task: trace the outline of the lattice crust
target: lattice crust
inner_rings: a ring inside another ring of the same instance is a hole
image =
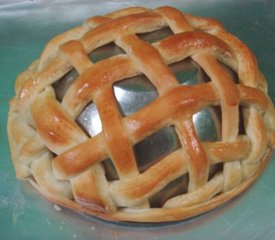
[[[77,27],[54,38],[48,43],[39,59],[16,79],[16,96],[11,100],[8,124],[8,132],[13,162],[16,170],[17,177],[28,180],[46,197],[57,204],[111,220],[151,222],[170,221],[187,218],[207,211],[227,201],[247,188],[261,172],[275,143],[275,117],[273,105],[267,94],[267,86],[263,75],[259,72],[255,58],[249,48],[225,30],[221,24],[212,19],[196,17],[182,12],[172,7],[161,7],[153,10],[140,7],[132,7],[86,20],[82,26]],[[121,80],[142,74],[146,75],[158,91],[157,99],[129,116],[122,116],[118,108],[113,91],[113,84]],[[137,166],[133,146],[151,134],[166,126],[174,126],[180,142],[181,147],[140,173]],[[196,133],[192,119],[193,115],[208,106],[221,106],[222,118],[222,132],[220,141],[212,142],[201,142]],[[180,85],[168,65],[182,60],[191,57],[206,73],[212,81],[191,86]],[[157,193],[171,182],[188,173],[188,191],[166,201],[162,207],[150,208],[148,199]],[[95,103],[103,126],[102,132],[93,137],[89,136],[76,124],[76,119],[89,102]],[[52,85],[73,68],[80,74],[67,91],[61,103],[57,101]],[[112,42],[123,49],[125,53],[93,63],[87,55],[102,46]],[[151,32],[168,26],[175,35],[150,44],[139,38],[136,34]],[[106,178],[103,162],[106,158],[110,158],[120,179],[111,181]],[[218,162],[224,166],[213,177],[209,177],[209,168]],[[239,135],[240,105],[242,107],[245,130],[243,135]],[[234,70],[238,76],[239,83],[235,83],[223,64]]]

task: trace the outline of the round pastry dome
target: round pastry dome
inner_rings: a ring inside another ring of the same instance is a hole
[[[46,46],[40,58],[16,79],[16,96],[11,100],[8,124],[8,133],[12,157],[17,177],[28,181],[47,198],[57,204],[109,220],[116,221],[160,222],[184,219],[203,213],[220,205],[244,191],[259,175],[265,167],[275,143],[275,114],[273,105],[267,94],[267,84],[257,65],[256,59],[250,49],[238,39],[226,31],[220,23],[212,19],[193,16],[171,7],[148,9],[141,7],[131,7],[102,16],[92,17],[79,26],[53,38]]]

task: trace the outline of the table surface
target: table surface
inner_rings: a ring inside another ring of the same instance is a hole
[[[37,1],[1,0],[0,5],[0,121],[1,122],[0,135],[1,142],[0,149],[1,156],[0,171],[0,232],[1,239],[159,239],[251,239],[275,239],[275,193],[274,189],[275,177],[275,158],[274,154],[266,169],[254,184],[243,194],[226,204],[210,212],[188,220],[172,223],[148,224],[111,223],[58,207],[47,201],[27,183],[16,180],[10,157],[6,128],[9,99],[14,95],[14,82],[17,75],[25,69],[32,62],[38,58],[44,46],[51,37],[81,23],[85,19],[91,16],[102,14],[124,7],[139,5],[150,7],[155,7],[168,4],[179,8],[183,11],[196,15],[213,17],[220,20],[230,32],[237,36],[247,44],[257,56],[259,66],[269,82],[269,94],[275,102],[275,1],[220,0],[144,1],[137,1],[133,0],[125,1],[84,1],[56,1]]]

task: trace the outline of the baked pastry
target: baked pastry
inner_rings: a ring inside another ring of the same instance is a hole
[[[184,219],[203,213],[228,201],[246,189],[259,175],[265,167],[275,143],[275,117],[273,104],[267,94],[267,84],[257,65],[255,57],[246,45],[225,30],[221,24],[213,19],[197,17],[182,12],[172,7],[165,6],[154,9],[139,7],[126,8],[106,15],[93,17],[85,21],[83,25],[68,31],[50,40],[39,59],[17,78],[15,86],[16,96],[11,100],[8,122],[8,133],[12,158],[17,177],[30,181],[37,190],[50,200],[59,205],[114,221],[160,222]],[[128,115],[122,114],[113,89],[114,84],[139,75],[145,75],[157,91],[157,97],[145,106]],[[168,126],[172,126],[178,138],[179,146],[164,157],[157,159],[141,170],[138,165],[134,148],[137,144],[156,132]],[[192,120],[193,115],[206,108],[218,105],[222,116],[218,120],[221,125],[220,137],[213,141],[201,141]],[[187,58],[196,63],[208,77],[209,81],[189,86],[180,84],[170,68],[171,64],[182,61]],[[95,105],[99,113],[103,130],[93,136],[79,123],[79,116],[91,102]],[[184,181],[181,194],[175,194],[155,205],[150,200],[177,179]],[[120,48],[122,53],[93,62],[88,55],[111,42]],[[149,43],[141,38],[142,34],[156,31],[168,27],[173,35]],[[59,97],[56,90],[58,82],[73,68],[76,72],[75,77]],[[108,176],[108,165],[115,172],[114,176]],[[229,72],[228,67],[233,71],[237,79]]]

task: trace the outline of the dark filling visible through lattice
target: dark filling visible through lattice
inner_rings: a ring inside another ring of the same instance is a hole
[[[146,76],[142,75],[121,81],[113,85],[113,90],[122,116],[127,116],[137,111],[157,98],[158,94],[155,88]],[[140,172],[144,172],[151,166],[181,146],[173,126],[169,126],[154,133],[134,146],[138,167]],[[201,141],[215,141],[220,140],[220,136],[221,128],[220,124],[221,120],[221,108],[217,107],[209,107],[194,115],[193,120],[198,136]],[[203,82],[209,82],[210,80],[204,71],[194,62],[190,58],[180,62],[172,64],[169,67],[175,75],[180,84],[193,85]],[[159,207],[168,199],[172,197],[186,192],[188,184],[188,174],[185,174],[167,185],[164,189],[157,193],[149,199],[151,207]],[[89,103],[83,110],[77,119],[78,124],[92,137],[101,132],[102,127],[99,115],[96,107],[94,103]],[[57,82],[53,84],[57,98],[60,102],[68,88],[78,75],[76,71],[72,70]],[[103,47],[90,54],[90,58],[95,62],[117,54],[125,53],[124,51],[113,44],[109,44],[105,47]],[[118,179],[118,176],[111,160],[107,159],[103,162],[106,172],[106,176],[109,181]],[[222,170],[222,164],[217,164],[210,168],[209,178],[212,178],[218,171]],[[151,37],[150,34],[140,34],[141,38],[153,43],[157,35],[155,31]],[[236,74],[229,70],[232,74],[234,81],[238,81]],[[169,35],[169,29],[164,31],[162,37]],[[244,126],[240,123],[240,134],[244,132]],[[240,122],[242,122],[242,113],[241,116]]]

